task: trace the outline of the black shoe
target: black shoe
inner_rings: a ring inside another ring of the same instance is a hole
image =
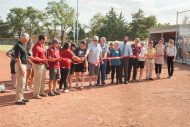
[[[153,78],[149,78],[149,80],[155,80]]]
[[[136,80],[132,80],[132,83],[136,83],[138,81]]]
[[[29,100],[27,99],[22,99],[23,102],[29,102]]]
[[[90,87],[93,85],[90,83],[89,86]]]
[[[51,92],[47,94],[49,95],[47,96],[55,96],[55,94]]]
[[[60,93],[56,91],[54,91],[52,92],[56,95],[60,95]]]
[[[22,101],[18,101],[14,104],[21,105],[26,105],[26,102]]]
[[[116,82],[116,85],[120,84],[118,83],[120,82]]]
[[[125,81],[124,84],[128,84],[128,81]]]
[[[98,83],[93,84],[96,86],[100,86],[100,84]]]
[[[100,84],[105,85],[106,83],[104,81]]]
[[[42,97],[47,97],[47,94],[43,93],[41,94],[38,95]]]

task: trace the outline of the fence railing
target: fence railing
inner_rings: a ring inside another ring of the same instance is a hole
[[[12,45],[16,43],[17,41],[17,39],[11,38],[0,38],[0,45]]]

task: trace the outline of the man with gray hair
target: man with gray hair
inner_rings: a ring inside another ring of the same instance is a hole
[[[29,35],[27,33],[23,33],[20,35],[19,42],[16,44],[15,45],[14,52],[16,61],[15,68],[17,81],[16,92],[16,104],[21,105],[25,105],[27,101],[28,102],[30,101],[26,99],[25,99],[23,95],[24,93],[24,87],[26,83],[26,72],[27,58],[28,56],[25,44],[28,43],[29,39]]]
[[[102,59],[102,49],[99,43],[97,42],[99,42],[99,38],[98,36],[94,36],[93,41],[92,43],[88,45],[88,49],[87,49],[85,57],[89,56],[88,57],[88,61],[89,71],[89,77],[90,85],[88,86],[92,86],[91,81],[92,83],[92,77],[94,76],[95,83],[93,84],[97,85],[97,79],[99,72],[100,62]]]
[[[97,84],[99,85],[102,84],[100,85],[105,85],[106,73],[107,64],[107,60],[103,60],[103,62],[100,66],[100,71],[99,72]],[[102,58],[106,58],[109,51],[108,45],[106,43],[106,38],[105,37],[101,37],[100,39],[100,43],[102,50]]]

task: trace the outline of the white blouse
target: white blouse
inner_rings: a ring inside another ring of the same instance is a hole
[[[171,46],[173,47],[168,46],[166,52],[167,56],[172,56],[176,57],[177,51],[176,46]]]

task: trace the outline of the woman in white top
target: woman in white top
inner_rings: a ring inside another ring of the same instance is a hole
[[[168,78],[171,78],[173,76],[174,68],[174,63],[176,56],[177,52],[176,47],[174,44],[174,40],[170,39],[169,42],[169,44],[166,50],[167,60],[168,74]]]
[[[143,72],[145,63],[145,58],[147,54],[147,50],[144,46],[146,43],[142,41],[140,44],[141,46],[141,51],[139,55],[138,62],[138,68],[140,68],[140,74],[139,81],[143,80],[142,79]]]

